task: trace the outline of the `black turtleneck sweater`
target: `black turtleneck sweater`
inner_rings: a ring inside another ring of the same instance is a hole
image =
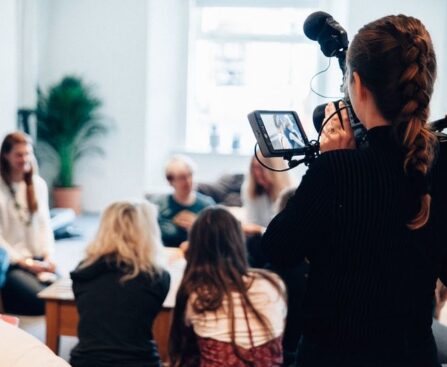
[[[304,338],[325,349],[347,354],[355,352],[402,351],[431,342],[432,303],[436,279],[439,275],[445,281],[447,277],[442,272],[446,267],[444,244],[439,227],[447,226],[446,213],[447,209],[446,190],[446,171],[434,168],[432,187],[433,202],[430,222],[423,230],[411,231],[406,225],[419,210],[419,199],[413,183],[403,171],[403,154],[393,139],[391,127],[377,127],[368,131],[369,146],[364,149],[331,151],[323,154],[311,165],[287,207],[272,220],[262,240],[262,246],[270,261],[278,267],[297,264],[307,257],[311,265],[308,288],[304,306]],[[438,165],[447,165],[438,159]]]

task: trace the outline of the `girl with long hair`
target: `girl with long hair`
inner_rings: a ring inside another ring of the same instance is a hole
[[[55,272],[55,265],[51,258],[54,246],[53,233],[51,229],[48,202],[48,189],[44,180],[35,173],[36,167],[31,137],[22,132],[14,132],[5,137],[0,149],[0,246],[8,255],[10,264],[2,294],[5,311],[9,313],[35,315],[40,315],[44,313],[44,301],[37,298],[37,293],[46,286],[40,279],[45,272]]]
[[[205,209],[199,216],[192,228],[189,239],[189,248],[186,253],[187,266],[177,296],[170,339],[170,358],[173,366],[189,366],[212,367],[216,366],[239,367],[247,366],[266,367],[280,366],[282,362],[281,336],[283,331],[286,308],[284,286],[277,276],[267,271],[251,269],[248,266],[242,230],[238,221],[224,208],[218,206]]]
[[[275,172],[267,169],[261,165],[254,156],[250,162],[249,172],[242,186],[241,191],[243,206],[246,213],[246,222],[255,224],[264,227],[266,227],[275,214],[275,203],[281,192],[285,189],[291,187],[293,183],[288,172]],[[264,165],[277,169],[282,169],[286,168],[284,160],[280,158],[265,158],[258,152],[258,157]]]
[[[259,160],[266,166],[278,170],[286,168],[285,160],[278,158],[267,158],[257,152],[258,160],[254,155],[250,161],[249,172],[246,176],[241,188],[241,196],[244,216],[243,221],[243,230],[246,236],[246,245],[248,252],[250,266],[261,268],[266,267],[266,261],[264,255],[260,249],[260,242],[261,236],[267,226],[276,213],[276,202],[281,192],[293,185],[291,178],[288,172],[274,172],[262,166]]]
[[[105,210],[96,236],[86,250],[86,257],[71,274],[75,299],[80,318],[78,328],[79,344],[72,350],[70,363],[73,367],[104,366],[160,367],[161,364],[157,348],[151,333],[153,321],[160,310],[168,292],[170,284],[170,274],[160,266],[161,236],[157,220],[157,212],[155,206],[146,202],[129,202],[125,201],[112,204]]]
[[[439,366],[431,328],[433,295],[437,277],[447,283],[445,238],[442,234],[447,219],[446,194],[440,178],[444,168],[434,164],[438,141],[428,127],[429,105],[436,74],[436,59],[430,35],[422,23],[413,17],[398,15],[381,18],[361,27],[348,48],[346,84],[353,109],[367,130],[368,148],[357,149],[346,111],[342,110],[342,122],[335,113],[325,127],[320,149],[323,153],[310,167],[293,197],[282,212],[273,219],[263,237],[263,247],[270,261],[277,266],[284,267],[297,264],[307,257],[311,263],[304,309],[304,329],[298,353],[298,367],[334,366],[397,366],[432,367]],[[330,103],[326,108],[327,118],[335,112],[335,106]]]

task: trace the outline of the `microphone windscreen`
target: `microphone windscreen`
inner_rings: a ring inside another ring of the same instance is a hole
[[[329,14],[321,11],[317,11],[309,15],[306,19],[303,26],[303,30],[305,35],[310,39],[316,41],[327,19],[333,17]]]

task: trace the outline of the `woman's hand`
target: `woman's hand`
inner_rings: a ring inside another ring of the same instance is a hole
[[[45,272],[55,273],[56,267],[55,263],[48,258],[45,258],[44,261],[35,260],[31,258],[25,258],[27,259],[22,259],[17,262],[17,265],[23,269],[28,271],[36,275],[40,273]]]
[[[189,241],[183,241],[179,246],[179,248],[183,253],[184,254],[188,251],[189,245]]]
[[[252,223],[244,223],[246,224],[242,224],[242,229],[245,235],[249,236],[252,235],[262,234],[265,230],[265,227]]]
[[[335,113],[324,127],[321,137],[320,146],[320,151],[324,152],[341,149],[355,149],[356,145],[354,135],[351,127],[346,108],[340,111],[343,121],[343,125],[342,125],[338,116],[335,112],[336,110],[334,103],[332,102],[325,107],[325,119],[332,114]],[[345,106],[343,102],[339,103],[340,108]]]
[[[46,271],[48,272],[55,273],[56,271],[56,266],[55,262],[48,257],[45,257],[44,259],[44,263],[46,263]]]
[[[30,272],[37,275],[38,274],[47,271],[47,268],[46,264],[41,261],[37,261],[31,258],[25,258],[27,259],[22,259],[17,262],[17,265],[21,268]]]

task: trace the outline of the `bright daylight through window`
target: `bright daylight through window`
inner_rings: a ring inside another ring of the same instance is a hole
[[[186,135],[186,149],[193,151],[208,151],[248,153],[252,152],[255,140],[247,119],[247,114],[256,109],[294,110],[298,112],[306,131],[313,130],[311,120],[312,110],[309,106],[310,90],[310,80],[318,70],[317,56],[319,51],[304,35],[302,28],[304,20],[315,9],[308,7],[259,7],[253,6],[239,7],[200,6],[196,4],[191,7],[190,26],[190,44],[188,90],[188,111]]]

